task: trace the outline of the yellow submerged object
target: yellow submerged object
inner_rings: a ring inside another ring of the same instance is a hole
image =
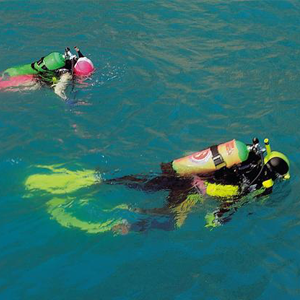
[[[62,226],[68,228],[76,228],[91,234],[104,233],[112,230],[114,226],[116,226],[124,223],[125,222],[122,218],[112,219],[108,219],[104,221],[99,222],[95,222],[83,221],[77,218],[65,210],[64,206],[67,206],[68,203],[75,200],[75,198],[69,198],[65,199],[56,197],[51,200],[47,202],[47,211],[51,216],[51,218],[55,220]],[[120,209],[125,209],[119,206],[118,208],[114,208],[111,210]]]
[[[102,182],[101,177],[93,170],[71,171],[65,168],[61,168],[60,165],[53,165],[49,166],[39,165],[35,167],[51,171],[49,174],[42,173],[30,175],[24,183],[26,190],[30,192],[32,197],[32,192],[41,191],[45,192],[50,195],[61,195],[66,194],[67,196],[63,198],[59,197],[55,197],[46,203],[47,211],[51,216],[51,218],[57,221],[62,226],[68,228],[76,228],[86,232],[94,234],[99,233],[104,233],[112,230],[114,226],[124,224],[125,220],[121,218],[110,218],[96,222],[83,221],[74,216],[65,209],[78,199],[74,196],[69,196],[69,195],[79,190]],[[107,213],[117,210],[127,210],[128,206],[125,204],[121,204],[110,209],[102,210]],[[85,198],[80,202],[87,202],[91,199]]]
[[[65,168],[59,168],[55,165],[50,166],[38,165],[37,167],[49,170],[53,172],[49,174],[38,174],[30,175],[25,182],[25,188],[29,191],[34,191],[39,190],[47,192],[53,194],[66,194],[74,192],[82,188],[91,186],[102,181],[100,176],[96,176],[95,170],[71,171]]]
[[[204,200],[203,196],[202,196],[198,194],[192,194],[188,195],[187,199],[177,206],[176,206],[171,209],[174,214],[176,228],[180,228],[184,223],[187,217],[189,212],[191,211],[193,207],[199,203],[202,203]]]

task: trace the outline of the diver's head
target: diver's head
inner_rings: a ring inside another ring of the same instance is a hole
[[[265,164],[270,174],[272,179],[274,180],[278,178],[286,180],[290,178],[289,170],[290,166],[289,160],[288,159],[285,155],[279,152],[275,151],[271,151],[265,158],[264,160],[264,164]]]
[[[74,67],[74,74],[78,76],[87,76],[91,75],[94,71],[95,69],[93,64],[91,60],[85,57],[80,57],[77,61]]]

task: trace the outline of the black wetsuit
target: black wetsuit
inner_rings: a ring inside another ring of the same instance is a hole
[[[186,194],[195,193],[193,189],[193,176],[179,176],[172,167],[172,162],[169,163],[161,163],[161,169],[162,173],[158,175],[129,175],[118,178],[106,180],[106,183],[113,184],[121,184],[131,188],[147,192],[156,192],[162,190],[166,190],[170,192],[168,199],[168,202],[175,204],[179,204],[186,199]],[[262,166],[261,157],[251,151],[247,160],[240,165],[230,168],[224,167],[216,171],[212,174],[202,175],[204,174],[195,174],[207,182],[211,183],[215,183],[223,185],[232,185],[240,187],[240,193],[239,197],[262,187],[262,182],[268,177],[269,177],[267,168]],[[182,193],[185,197],[181,197]]]

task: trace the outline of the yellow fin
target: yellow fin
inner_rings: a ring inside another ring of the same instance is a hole
[[[72,197],[68,199],[57,198],[53,198],[53,199],[47,202],[47,210],[50,215],[54,219],[62,226],[68,228],[76,228],[86,232],[94,234],[99,233],[103,233],[111,230],[115,226],[124,223],[123,219],[110,219],[100,222],[95,223],[83,221],[77,218],[66,212],[63,206],[67,204],[68,201],[73,201]]]
[[[96,175],[94,170],[72,171],[65,168],[58,168],[54,165],[55,166],[37,166],[39,167],[51,170],[54,173],[50,174],[34,174],[29,176],[24,183],[25,187],[28,191],[41,190],[53,194],[58,194],[71,193],[76,191],[82,188],[91,186],[92,185],[101,182],[101,177],[97,176]]]

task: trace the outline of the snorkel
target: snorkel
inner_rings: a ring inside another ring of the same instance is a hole
[[[265,149],[267,153],[267,155],[270,155],[271,153],[271,148],[269,143],[269,139],[267,138],[264,139]]]

